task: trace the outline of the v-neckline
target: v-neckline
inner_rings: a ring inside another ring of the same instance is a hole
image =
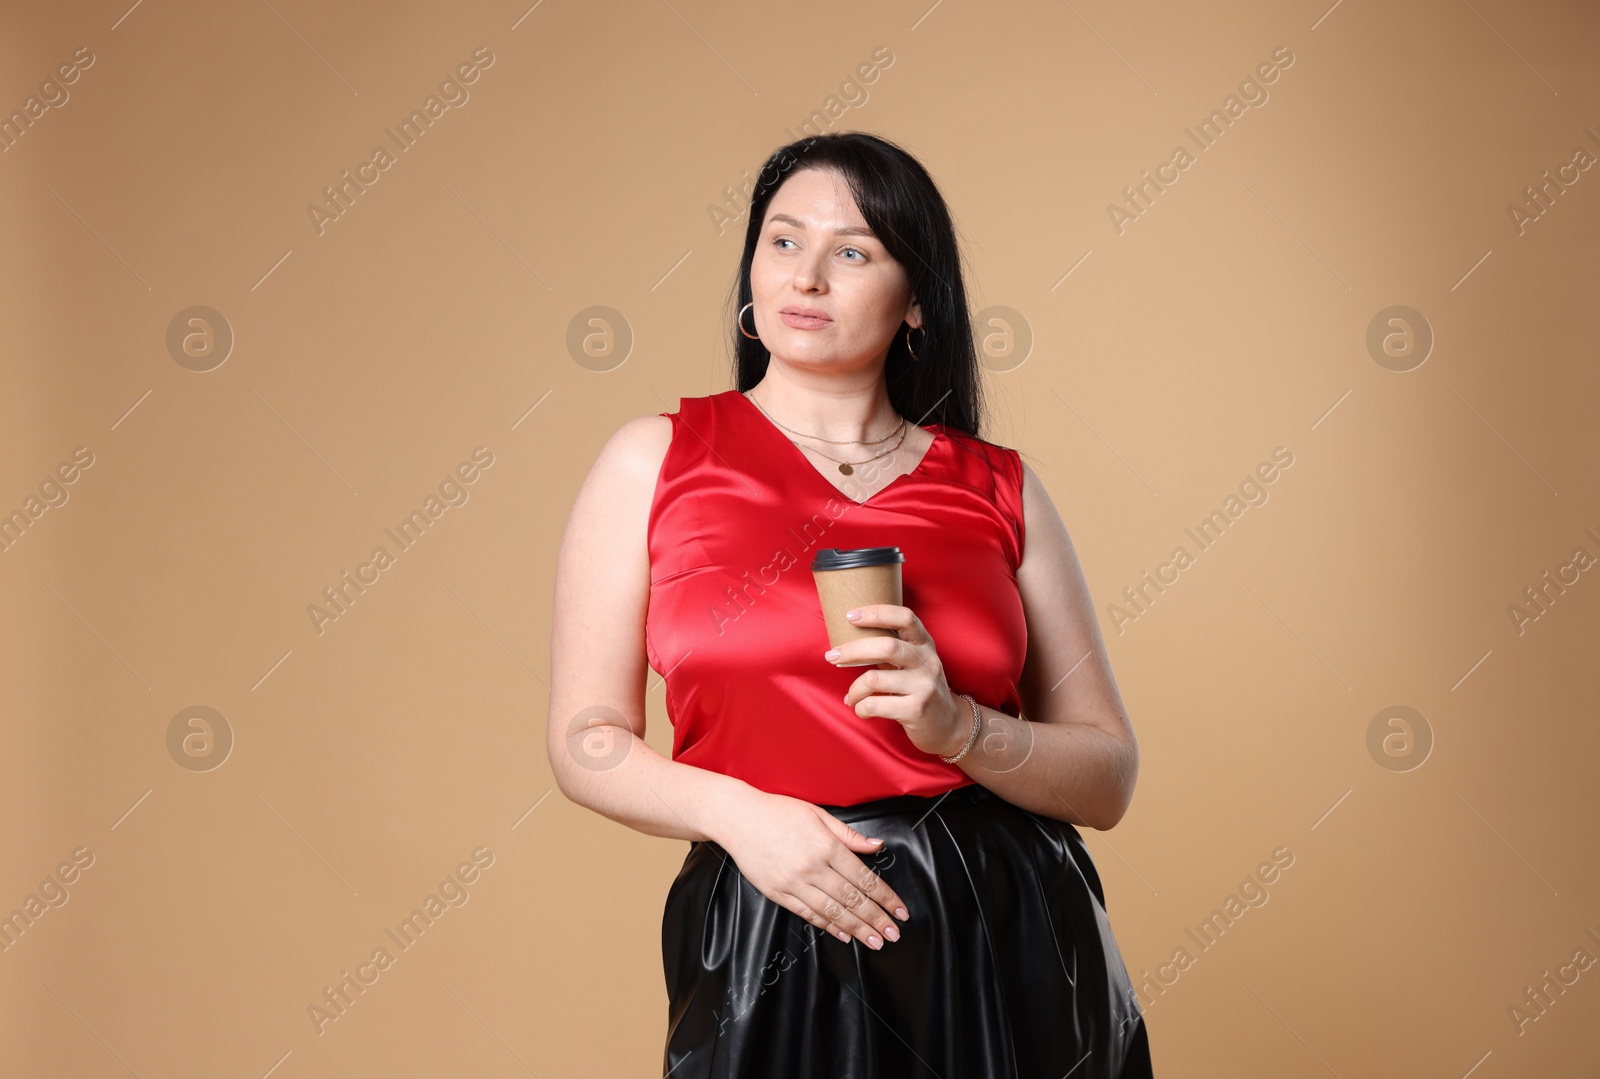
[[[739,399],[757,423],[781,441],[800,467],[836,497],[856,507],[866,507],[901,481],[919,473],[941,442],[947,438],[940,424],[918,425],[934,434],[932,440],[911,470],[896,476],[862,501],[858,501],[839,488],[823,475],[798,446],[793,443],[742,391],[734,389],[727,391]]]

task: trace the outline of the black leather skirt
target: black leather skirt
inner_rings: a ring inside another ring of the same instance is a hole
[[[975,784],[938,796],[899,796],[847,807],[822,807],[866,836],[886,840],[878,854],[857,854],[905,900],[910,919],[897,923],[902,938],[877,950],[830,935],[759,893],[718,843],[695,841],[667,896],[663,919],[663,960],[669,1000],[669,1029],[662,1072],[676,1079],[1117,1079],[1153,1076],[1144,1019],[1105,912],[1101,881],[1081,837],[1073,825],[1024,810]]]

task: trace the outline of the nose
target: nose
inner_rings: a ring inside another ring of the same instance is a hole
[[[796,263],[794,283],[801,291],[812,292],[825,292],[827,287],[827,252],[823,249],[807,255]]]

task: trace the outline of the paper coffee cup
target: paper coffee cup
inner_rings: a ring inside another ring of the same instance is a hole
[[[846,549],[819,549],[811,565],[831,648],[837,647],[848,641],[871,636],[899,636],[893,629],[855,625],[844,616],[847,611],[869,604],[903,605],[901,566],[905,557],[898,546]]]

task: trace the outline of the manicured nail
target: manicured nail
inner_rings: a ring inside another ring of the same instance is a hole
[[[853,621],[859,620],[861,616],[861,612],[858,608],[847,612],[846,615],[847,619]]]
[[[840,655],[841,653],[839,649],[831,649],[824,654],[825,660],[830,661],[836,660]]]
[[[884,936],[891,941],[898,941],[900,935],[896,927],[895,928],[892,924],[884,929]]]
[[[880,838],[872,838],[868,840],[870,843],[879,844],[883,843],[883,840]]]
[[[882,941],[877,935],[869,935],[868,942],[869,946],[875,950],[881,950],[882,946]]]
[[[896,916],[903,920],[908,920],[908,913],[904,907],[897,907],[895,911]]]
[[[838,935],[841,940],[848,943],[851,939],[848,933],[843,931],[839,931]]]

